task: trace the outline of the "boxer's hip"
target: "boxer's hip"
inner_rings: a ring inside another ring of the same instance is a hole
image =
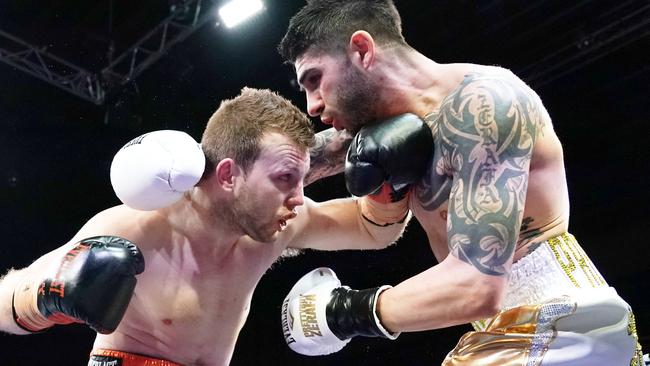
[[[502,308],[508,308],[523,304],[538,303],[554,297],[561,296],[571,292],[576,289],[600,288],[609,286],[596,267],[581,247],[573,235],[564,233],[541,243],[536,250],[521,259],[512,266],[508,287]]]
[[[536,304],[520,305],[500,311],[497,315],[487,321],[483,329],[466,333],[444,361],[443,366],[580,366],[609,365],[613,366],[642,365],[642,351],[638,341],[633,313],[627,303],[610,287],[576,289],[573,293]]]
[[[641,365],[641,354],[633,315],[629,306],[605,280],[572,235],[565,233],[544,242],[534,251],[513,265],[505,298],[500,312],[492,318],[472,323],[476,331],[465,334],[445,361],[444,366],[477,365],[485,366],[492,365],[542,366],[559,365]]]

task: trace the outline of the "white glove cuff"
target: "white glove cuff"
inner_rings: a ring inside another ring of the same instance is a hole
[[[392,333],[385,329],[380,320],[378,316],[376,307],[378,302],[379,295],[384,291],[393,287],[389,285],[383,285],[377,289],[373,309],[373,314],[375,322],[378,328],[383,334],[387,338],[391,340],[395,340],[402,332],[398,332]]]

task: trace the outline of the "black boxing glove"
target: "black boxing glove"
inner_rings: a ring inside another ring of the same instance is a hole
[[[364,126],[354,138],[347,152],[345,168],[345,178],[348,191],[355,196],[366,196],[370,199],[361,200],[361,211],[364,218],[375,225],[385,226],[404,221],[408,214],[408,202],[405,197],[411,186],[425,174],[433,154],[433,138],[429,128],[417,115],[406,113],[377,123]]]
[[[363,196],[380,193],[383,183],[387,182],[391,191],[391,201],[395,202],[401,199],[408,190],[409,185],[416,182],[425,174],[433,154],[433,139],[430,128],[416,115],[407,113],[379,122],[364,126],[355,137],[348,149],[345,167],[345,178],[348,191],[355,196]]]
[[[14,291],[13,304],[14,319],[21,328],[31,332],[36,332],[50,327],[56,324],[85,323],[99,333],[108,334],[116,329],[128,306],[136,284],[136,275],[144,272],[144,258],[136,245],[125,239],[113,236],[99,236],[82,240],[66,253],[53,273],[30,273]]]

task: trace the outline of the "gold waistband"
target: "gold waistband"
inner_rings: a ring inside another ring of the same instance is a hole
[[[577,289],[608,287],[606,282],[572,234],[564,233],[543,242],[535,251],[521,259],[512,266],[508,286],[505,297],[502,303],[502,310],[526,304],[540,304],[550,299],[570,294]],[[490,319],[485,319],[471,323],[476,330],[484,330]]]
[[[558,263],[568,278],[577,288],[586,287],[598,287],[607,286],[606,282],[579,244],[573,235],[568,233],[564,233],[556,237],[547,240],[548,245],[555,257]],[[578,277],[584,278],[588,283],[588,285],[579,283]]]

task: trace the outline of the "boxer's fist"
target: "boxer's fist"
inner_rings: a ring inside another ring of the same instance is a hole
[[[345,167],[345,178],[348,191],[355,196],[363,196],[385,192],[382,194],[390,197],[385,200],[394,202],[402,199],[407,191],[410,184],[414,183],[424,175],[430,163],[433,152],[433,140],[430,128],[416,115],[407,113],[379,122],[364,126],[355,137],[348,149]],[[390,189],[381,189],[386,181]]]
[[[192,188],[200,180],[205,168],[205,157],[199,144],[189,135],[180,131],[162,130],[145,134],[134,139],[119,150],[113,159],[111,166],[110,177],[113,188],[118,198],[129,207],[140,210],[153,210],[170,205],[182,197],[183,193]]]
[[[36,273],[28,275],[14,291],[14,316],[16,323],[26,330],[34,332],[50,327],[56,324],[85,323],[99,333],[111,333],[116,329],[128,306],[136,284],[136,275],[144,272],[144,259],[137,246],[127,240],[112,236],[100,236],[82,240],[71,249],[49,273]]]
[[[377,295],[389,286],[385,286],[358,291],[341,285],[335,273],[330,268],[318,268],[303,276],[294,286],[283,302],[282,309],[282,323],[285,340],[292,350],[303,355],[325,355],[339,351],[349,342],[351,338],[358,335],[393,339],[397,337],[384,329],[376,315],[375,311]]]

